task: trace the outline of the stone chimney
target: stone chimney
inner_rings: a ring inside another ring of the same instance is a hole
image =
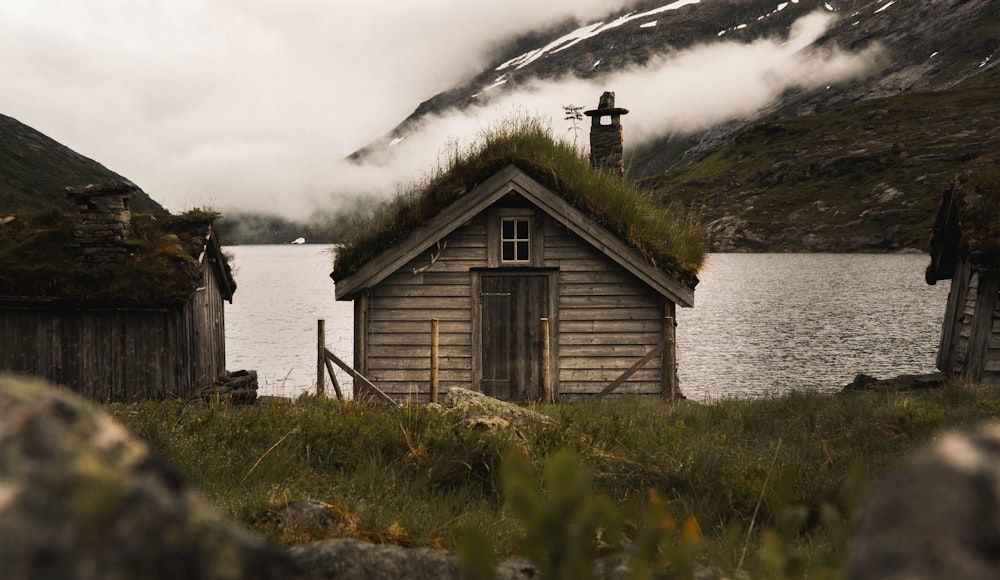
[[[66,188],[67,193],[75,202],[74,225],[74,239],[71,246],[78,261],[93,263],[110,263],[122,261],[128,256],[128,250],[124,243],[131,233],[131,214],[129,204],[131,194],[139,189],[131,182],[113,182],[108,183]]]
[[[620,117],[628,113],[627,109],[615,107],[615,93],[608,91],[601,95],[598,109],[585,111],[586,115],[592,118],[590,137],[590,156],[591,166],[595,168],[601,168],[618,175],[624,175],[623,150],[623,132]],[[611,119],[605,124],[606,117]]]

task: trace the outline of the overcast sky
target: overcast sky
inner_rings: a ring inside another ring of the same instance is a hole
[[[602,90],[615,89],[620,105],[632,109],[636,140],[660,130],[683,131],[758,109],[790,86],[819,86],[863,71],[870,55],[826,54],[818,62],[797,55],[825,29],[833,15],[805,20],[789,38],[743,46],[718,41],[669,60],[655,60],[647,71],[625,71],[596,83],[565,79],[558,83],[542,83],[480,110],[438,120],[432,128],[407,140],[390,167],[358,168],[344,165],[340,159],[389,131],[422,101],[483,69],[499,41],[572,15],[582,23],[595,22],[628,0],[435,0],[431,1],[315,0],[1,0],[0,5],[0,113],[11,116],[129,178],[173,212],[208,205],[224,211],[265,209],[297,218],[355,192],[393,193],[396,183],[413,179],[433,165],[449,140],[468,141],[481,128],[515,112],[553,116],[554,133],[563,131],[561,105],[571,103],[592,106]]]

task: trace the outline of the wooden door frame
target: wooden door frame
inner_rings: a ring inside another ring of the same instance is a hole
[[[482,286],[481,280],[483,276],[497,275],[504,276],[548,276],[548,301],[550,345],[550,362],[549,375],[554,399],[558,397],[559,387],[558,361],[559,327],[558,320],[559,268],[551,268],[510,267],[512,268],[474,268],[470,269],[471,279],[471,315],[472,381],[471,390],[479,391],[483,375],[482,310],[480,297]]]

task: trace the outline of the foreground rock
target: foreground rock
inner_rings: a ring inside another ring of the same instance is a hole
[[[353,539],[333,539],[294,546],[289,551],[319,580],[331,580],[343,578],[370,580],[438,580],[457,579],[461,577],[458,555],[453,552],[423,548],[405,548],[394,545],[381,545]],[[631,561],[627,556],[620,554],[594,560],[593,574],[595,578],[611,580],[626,580],[633,578]],[[493,569],[495,580],[527,580],[540,578],[540,571],[524,558],[513,558],[498,562]],[[695,580],[714,580],[722,577],[718,568],[696,565],[693,572]],[[673,577],[671,569],[667,566],[641,577]]]
[[[461,411],[467,419],[483,422],[484,426],[494,422],[499,419],[519,427],[524,427],[539,424],[555,424],[554,420],[542,414],[521,406],[496,399],[475,391],[453,387],[449,391],[444,402],[444,408]]]
[[[856,580],[929,580],[934,579],[971,580],[1000,578],[1000,424],[990,424],[971,434],[950,434],[943,437],[899,473],[885,481],[876,488],[862,514],[862,521],[852,553],[849,578]]]
[[[319,580],[346,578],[370,580],[399,580],[403,578],[417,580],[431,580],[460,578],[459,557],[453,552],[424,548],[406,548],[395,545],[382,545],[354,539],[333,539],[294,546],[289,551]],[[498,563],[494,569],[496,580],[514,580],[538,578],[538,571],[525,560],[515,559]]]
[[[915,375],[906,374],[886,379],[881,379],[862,373],[857,375],[852,382],[843,387],[843,391],[902,391],[926,389],[942,387],[949,378],[947,374],[939,372],[927,374]]]
[[[288,554],[262,541],[222,517],[141,443],[96,408],[66,391],[39,382],[0,375],[0,557],[3,578],[133,579],[293,579],[302,577]]]

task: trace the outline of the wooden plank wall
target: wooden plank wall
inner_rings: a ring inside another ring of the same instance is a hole
[[[186,326],[178,310],[163,311],[115,310],[62,310],[1,308],[0,313],[0,368],[42,377],[69,388],[87,398],[98,401],[162,398],[186,390],[188,358],[186,351],[177,347]]]
[[[994,301],[991,318],[991,331],[984,371],[983,381],[992,384],[1000,384],[1000,293],[994,293],[993,296]],[[993,276],[1000,276],[1000,272],[995,272]]]
[[[431,264],[431,253],[422,254],[372,289],[368,300],[366,369],[368,378],[388,394],[398,400],[414,402],[429,401],[430,349],[431,318],[439,319],[439,370],[440,392],[442,396],[453,386],[467,389],[472,387],[471,356],[471,313],[473,304],[470,292],[471,277],[470,268],[485,266],[486,220],[481,214],[442,241],[446,246],[433,266],[418,274],[412,273]]]
[[[224,325],[222,300],[209,275],[204,289],[197,291],[194,299],[183,307],[156,309],[76,309],[0,307],[0,369],[39,376],[65,386],[87,398],[97,401],[129,401],[191,395],[202,386],[210,385],[225,369]]]
[[[549,220],[545,228],[545,266],[559,267],[559,320],[557,385],[559,397],[572,399],[596,394],[656,346],[662,339],[664,309],[663,298],[595,249],[584,243],[574,234]],[[659,395],[662,387],[662,359],[657,357],[642,368],[618,389],[616,393]]]
[[[976,299],[978,292],[978,273],[973,271],[969,275],[963,298],[959,304],[959,309],[956,313],[956,327],[954,331],[954,355],[952,372],[962,375],[968,375],[970,369],[968,368],[971,330],[973,318],[976,307]]]
[[[950,372],[954,371],[958,354],[957,350],[963,317],[963,311],[967,298],[970,270],[969,260],[961,260],[957,263],[953,274],[946,307],[936,365],[939,370]]]
[[[1000,345],[997,336],[998,296],[1000,292],[1000,272],[986,270],[979,272],[975,306],[969,336],[968,368],[971,379],[987,382],[1000,382]]]
[[[956,267],[942,331],[942,338],[938,359],[938,368],[973,381],[1000,383],[1000,300],[997,295],[1000,288],[1000,273],[984,270],[971,266],[967,260],[962,260]]]
[[[367,377],[388,394],[401,401],[422,402],[429,400],[430,347],[430,319],[438,318],[440,326],[439,378],[442,397],[452,387],[479,389],[472,382],[472,308],[470,269],[486,267],[486,214],[481,214],[446,238],[447,245],[434,265],[416,276],[412,271],[430,265],[432,248],[373,288],[368,299],[364,365]],[[544,267],[558,267],[558,314],[553,326],[558,330],[556,372],[552,375],[558,397],[573,398],[596,394],[662,341],[664,309],[663,298],[595,249],[548,218],[544,227]],[[617,392],[659,395],[662,388],[662,359],[657,357],[634,375]]]
[[[184,346],[191,354],[191,361],[187,382],[194,390],[211,384],[225,372],[225,348],[224,303],[220,293],[219,281],[214,268],[206,267],[202,271],[202,284],[185,307],[186,323],[191,332],[187,335],[188,342]]]

